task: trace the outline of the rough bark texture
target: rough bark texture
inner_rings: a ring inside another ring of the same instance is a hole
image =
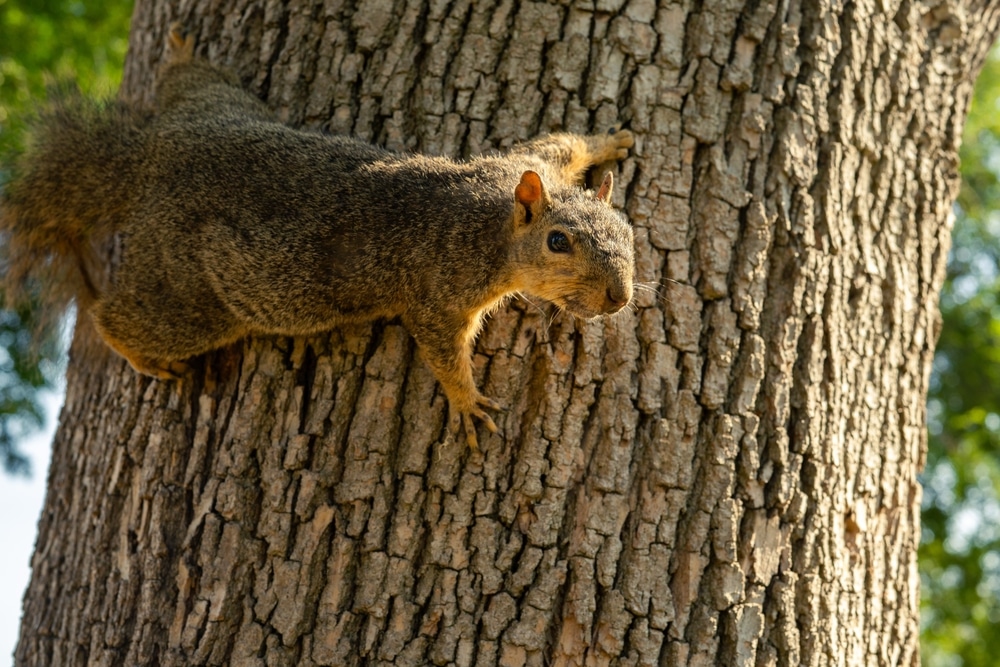
[[[205,358],[193,387],[138,378],[119,359],[85,359],[86,330],[78,331],[17,653],[20,665],[916,665],[920,470],[924,447],[924,405],[956,178],[956,148],[975,73],[998,27],[998,3],[952,0],[837,3],[821,0],[677,2],[602,0],[565,4],[400,0],[181,3],[148,0],[136,7],[124,95],[147,98],[169,22],[180,19],[194,29],[202,55],[234,67],[288,122],[353,134],[396,148],[457,156],[473,154],[552,130],[589,131],[623,120],[638,134],[634,156],[621,166],[617,198],[636,225],[639,279],[659,291],[639,291],[635,311],[603,322],[577,322],[525,301],[494,317],[479,342],[476,360],[485,392],[509,406],[494,437],[481,429],[482,458],[447,436],[444,401],[405,330],[389,322],[306,340],[256,339]]]

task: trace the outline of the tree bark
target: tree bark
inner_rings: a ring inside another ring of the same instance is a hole
[[[977,0],[879,3],[597,0],[596,4],[400,0],[192,3],[139,0],[122,95],[148,101],[168,24],[179,19],[194,30],[200,55],[230,66],[289,123],[354,135],[397,149],[466,157],[553,130],[598,131],[622,120],[637,134],[637,146],[620,168],[616,198],[635,225],[638,281],[635,309],[604,321],[576,322],[542,304],[521,300],[492,318],[477,344],[476,364],[483,392],[507,405],[495,436],[480,428],[481,457],[448,433],[444,398],[401,325],[383,322],[308,339],[253,339],[197,361],[197,380],[178,385],[137,376],[117,357],[97,354],[85,321],[78,326],[16,657],[19,665],[918,665],[918,545],[925,402],[956,182],[956,152],[975,74],[998,30],[1000,5]]]

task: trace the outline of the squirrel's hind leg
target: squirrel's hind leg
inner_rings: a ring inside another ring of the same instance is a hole
[[[179,380],[188,372],[189,367],[186,363],[179,361],[157,360],[132,350],[123,342],[110,336],[100,325],[95,322],[97,330],[103,340],[109,347],[126,360],[133,369],[141,374],[164,380]]]
[[[186,34],[185,30],[180,22],[175,22],[171,24],[167,39],[167,62],[171,64],[179,64],[189,62],[193,59],[194,39],[192,35]]]
[[[146,284],[123,281],[125,288],[120,284],[101,297],[89,310],[95,329],[107,345],[126,360],[139,373],[163,379],[178,379],[187,374],[188,367],[184,360],[227,345],[247,335],[247,328],[234,320],[209,292],[189,294],[190,299],[177,298],[171,288],[157,290]],[[149,271],[144,277],[156,281],[157,276]],[[184,288],[174,285],[174,290]]]
[[[243,89],[238,76],[229,69],[212,65],[206,60],[194,56],[195,38],[187,34],[179,23],[173,23],[167,38],[166,53],[157,78],[155,98],[155,108],[162,115],[182,106],[189,114],[203,117],[228,111],[240,115],[246,120],[258,119],[273,120],[275,116],[263,102]],[[178,128],[184,131],[183,120]]]

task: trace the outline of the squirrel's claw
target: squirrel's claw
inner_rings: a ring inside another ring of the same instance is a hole
[[[474,425],[470,413],[462,413],[461,419],[466,435],[466,440],[469,447],[474,451],[478,451],[478,441]]]
[[[483,396],[478,398],[478,403],[485,406],[490,409],[495,410],[501,410],[503,409],[500,403],[493,399]],[[485,420],[488,420],[492,423],[488,416],[484,414],[482,418]],[[496,432],[495,426],[491,431]]]
[[[478,451],[478,440],[474,424],[472,417],[474,416],[482,421],[488,430],[493,433],[498,432],[498,428],[492,418],[483,411],[479,409],[475,409],[468,413],[462,413],[461,417],[466,436],[466,440],[470,448],[475,451]]]
[[[472,414],[480,419],[491,433],[498,433],[498,428],[493,419],[487,414],[481,410],[477,410]]]
[[[470,448],[475,451],[478,451],[478,440],[473,419],[473,417],[481,421],[488,430],[492,433],[497,433],[499,429],[491,416],[478,406],[481,405],[494,410],[500,410],[501,406],[497,401],[481,395],[476,397],[474,405],[467,409],[460,411],[460,419],[466,435],[466,440]]]

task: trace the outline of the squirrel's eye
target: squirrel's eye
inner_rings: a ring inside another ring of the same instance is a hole
[[[552,252],[563,253],[570,251],[570,242],[568,238],[564,233],[557,231],[552,231],[548,237],[548,247]]]

